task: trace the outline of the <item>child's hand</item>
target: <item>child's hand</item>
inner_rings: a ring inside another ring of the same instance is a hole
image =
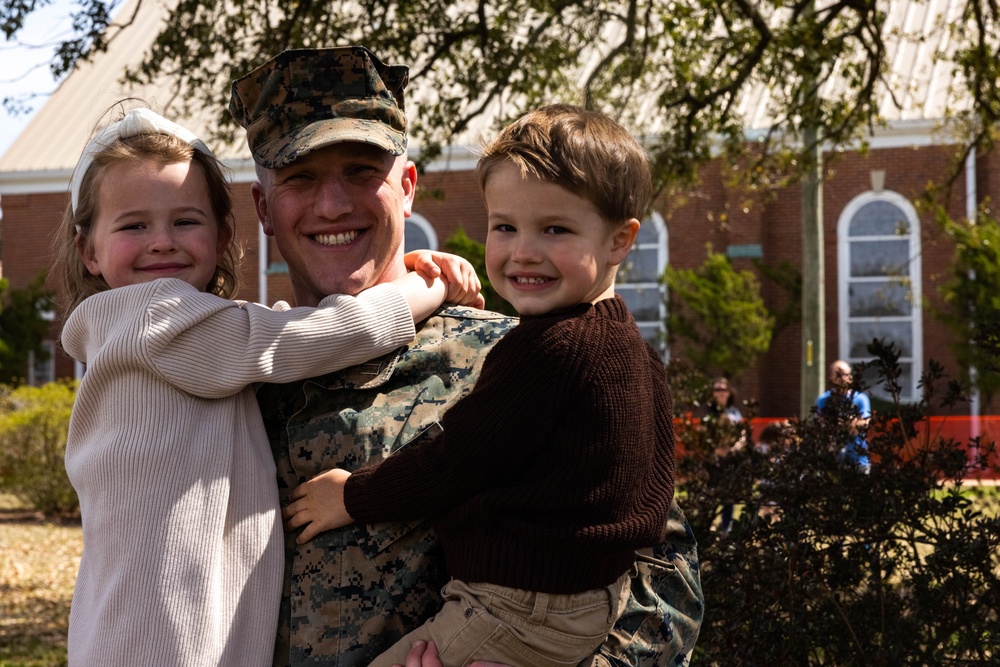
[[[485,306],[485,301],[481,294],[481,283],[472,265],[465,259],[452,254],[428,250],[418,250],[405,254],[404,259],[407,269],[414,271],[427,278],[431,279],[441,276],[446,283],[447,289],[446,302],[480,309]]]
[[[344,502],[344,486],[351,473],[341,469],[332,469],[321,474],[293,489],[289,497],[294,501],[282,510],[286,530],[292,530],[306,524],[305,528],[296,540],[297,544],[304,544],[322,531],[338,528],[353,523],[353,518],[347,513]]]

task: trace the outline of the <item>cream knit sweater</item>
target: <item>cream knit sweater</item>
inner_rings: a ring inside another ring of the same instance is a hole
[[[327,373],[382,355],[412,340],[415,329],[405,300],[395,287],[383,284],[354,297],[340,295],[326,298],[319,309],[278,307],[274,310],[208,295],[178,280],[168,279],[106,291],[87,299],[70,315],[61,338],[67,353],[88,365],[73,410],[66,455],[66,469],[81,501],[84,550],[71,608],[68,663],[74,666],[250,666],[271,664],[282,581],[283,543],[273,461],[251,384],[258,382],[287,382]]]

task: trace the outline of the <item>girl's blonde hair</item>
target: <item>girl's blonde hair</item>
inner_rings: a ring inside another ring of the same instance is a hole
[[[226,233],[229,240],[205,291],[230,299],[238,289],[237,266],[239,251],[235,243],[235,224],[228,181],[218,160],[209,154],[195,148],[189,143],[169,134],[148,133],[117,139],[94,154],[92,163],[83,177],[79,190],[79,197],[75,210],[71,201],[64,212],[55,241],[56,273],[60,281],[61,295],[66,302],[66,316],[70,313],[86,298],[110,288],[104,278],[90,274],[83,261],[82,254],[92,241],[92,232],[99,194],[107,170],[117,164],[141,161],[161,165],[189,162],[200,166],[207,182],[212,209],[218,223],[220,238]]]

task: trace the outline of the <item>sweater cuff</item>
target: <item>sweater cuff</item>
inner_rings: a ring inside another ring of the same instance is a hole
[[[344,488],[344,503],[346,511],[356,522],[365,523],[376,521],[372,516],[378,516],[371,512],[373,506],[366,500],[365,487],[365,482],[375,465],[355,470],[346,481]]]

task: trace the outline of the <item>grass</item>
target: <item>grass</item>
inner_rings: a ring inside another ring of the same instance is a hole
[[[972,484],[966,483],[963,487],[962,495],[973,503],[973,506],[982,513],[984,517],[991,518],[1000,517],[1000,484],[993,483],[985,484]]]
[[[82,532],[79,521],[59,522],[47,521],[20,503],[12,496],[0,493],[0,667],[53,667],[66,665],[66,639],[71,598],[83,547]]]

